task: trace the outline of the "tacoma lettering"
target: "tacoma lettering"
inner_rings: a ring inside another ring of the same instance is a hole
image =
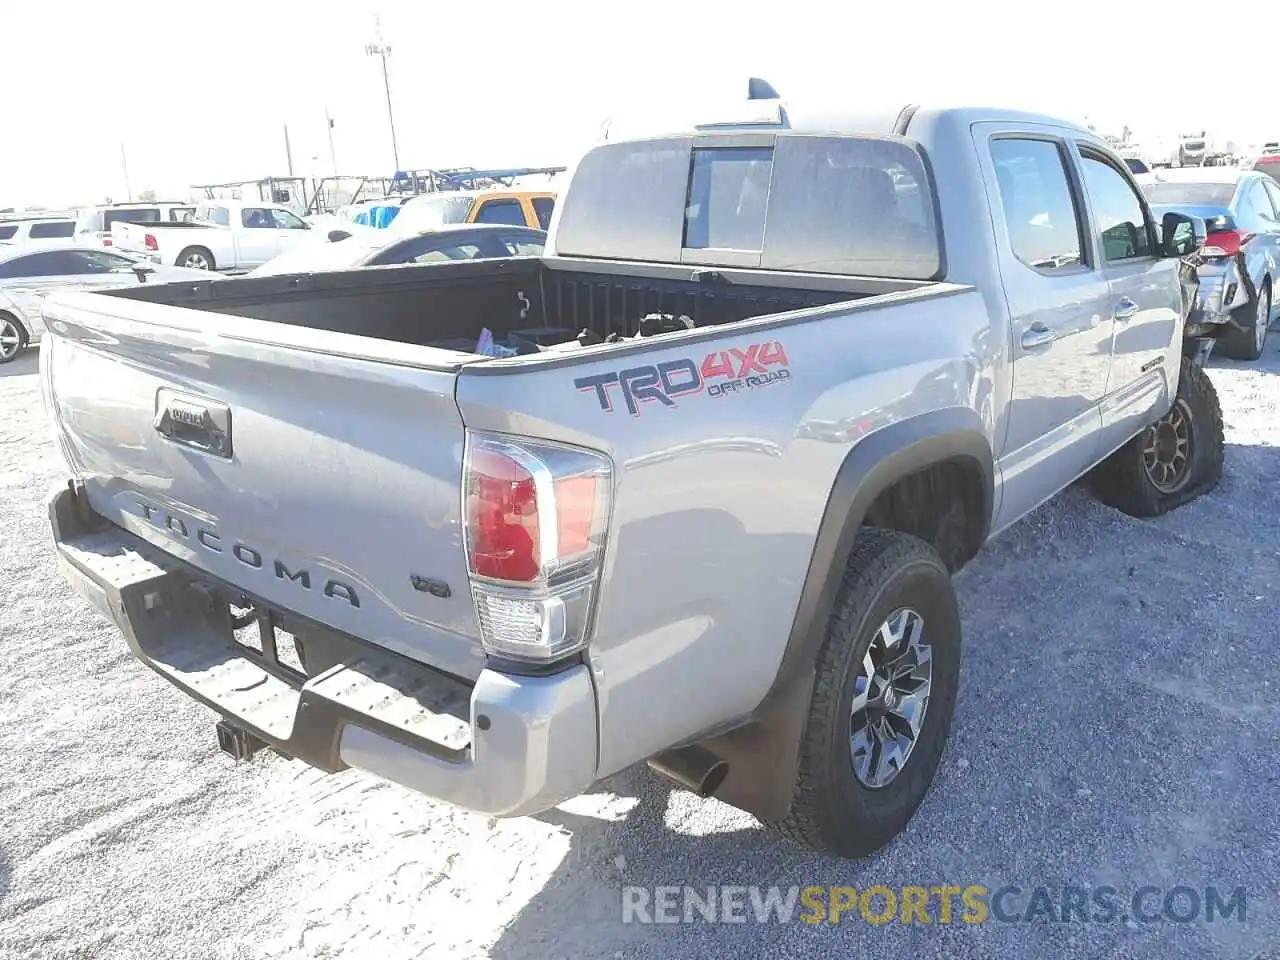
[[[141,516],[156,528],[184,541],[192,542],[210,553],[221,554],[229,552],[242,566],[255,570],[269,570],[277,580],[298,585],[303,590],[310,591],[312,587],[312,574],[305,568],[291,570],[284,561],[274,558],[266,559],[261,551],[243,542],[234,542],[227,551],[223,546],[223,539],[215,530],[201,525],[193,518],[183,516],[138,499],[137,504]],[[325,597],[344,601],[354,608],[360,608],[359,596],[353,586],[340,580],[325,578],[321,591]]]

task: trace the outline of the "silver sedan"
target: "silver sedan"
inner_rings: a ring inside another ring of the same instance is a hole
[[[132,258],[93,247],[67,247],[37,250],[0,244],[0,364],[12,361],[24,347],[38,345],[45,329],[41,317],[43,298],[54,291],[73,290],[96,291],[113,290],[149,281],[162,283],[190,279],[209,282],[209,274],[203,271],[141,263]]]

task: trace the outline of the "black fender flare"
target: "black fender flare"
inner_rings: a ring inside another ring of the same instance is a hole
[[[789,807],[800,745],[813,688],[814,666],[853,544],[867,514],[878,495],[903,477],[942,463],[960,461],[975,465],[983,477],[983,516],[979,545],[988,538],[994,510],[995,471],[993,455],[979,415],[969,408],[947,408],[898,422],[873,433],[850,449],[835,478],[819,528],[794,620],[774,683],[746,723],[702,742],[710,751],[728,762],[728,774],[715,796],[769,821],[783,818]]]

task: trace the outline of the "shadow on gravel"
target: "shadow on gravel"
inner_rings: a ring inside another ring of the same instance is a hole
[[[11,883],[12,869],[9,859],[2,848],[0,851],[0,902],[3,902]]]
[[[12,361],[0,365],[0,379],[8,377],[28,375],[32,375],[38,373],[38,350],[30,349],[24,351]]]

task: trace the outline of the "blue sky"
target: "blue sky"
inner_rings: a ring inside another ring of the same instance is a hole
[[[391,52],[391,82],[402,166],[529,165],[569,162],[594,139],[604,117],[630,105],[740,95],[750,74],[768,78],[784,96],[882,106],[945,99],[1051,112],[1117,132],[1124,123],[1149,136],[1195,128],[1244,141],[1279,140],[1280,120],[1270,120],[1272,83],[1251,82],[1232,92],[1202,79],[1205,44],[1196,16],[1174,15],[1175,5],[1142,5],[1083,0],[1057,6],[998,2],[727,3],[720,0],[599,4],[552,0],[483,3],[218,0],[210,4],[85,0],[10,0],[0,4],[0,36],[3,40],[5,149],[0,152],[0,205],[82,202],[125,197],[120,144],[124,141],[132,187],[186,196],[188,184],[253,178],[286,172],[283,126],[289,126],[295,174],[331,173],[324,109],[333,116],[337,165],[343,173],[386,174],[392,165],[380,68],[364,51],[378,10]]]

